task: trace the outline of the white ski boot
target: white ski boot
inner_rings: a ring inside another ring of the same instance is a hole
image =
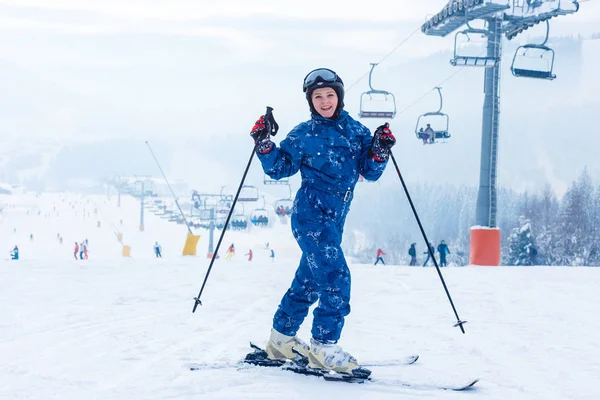
[[[353,374],[353,370],[358,369],[359,368],[357,360],[351,355],[336,344],[332,344],[322,343],[314,339],[311,339],[310,351],[308,356],[309,360],[308,366],[312,368],[336,372],[346,374]]]
[[[270,338],[265,349],[270,360],[294,360],[298,355],[292,350],[294,350],[301,354],[302,356],[307,357],[309,356],[309,347],[307,343],[295,336],[288,336],[280,333],[274,329],[272,329]]]

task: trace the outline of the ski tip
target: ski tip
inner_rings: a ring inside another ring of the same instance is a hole
[[[479,382],[479,378],[475,379],[466,385],[456,388],[452,389],[455,391],[463,391],[468,390],[474,387],[475,384]]]

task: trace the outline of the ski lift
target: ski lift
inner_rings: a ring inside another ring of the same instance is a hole
[[[222,199],[218,201],[218,204],[215,211],[218,214],[228,214],[230,210],[231,206],[231,202],[223,199]]]
[[[377,90],[372,87],[372,75],[374,68],[379,64],[375,63],[371,63],[371,69],[369,73],[369,86],[370,90],[361,94],[359,117],[362,118],[386,118],[390,119],[395,117],[396,113],[396,106],[395,97],[392,93],[382,90]],[[371,108],[373,102],[383,103],[383,105],[372,110],[367,110],[366,108]],[[368,107],[364,106],[368,104]]]
[[[289,184],[289,177],[282,178],[278,180],[273,179],[271,178],[266,174],[264,174],[264,176],[263,183],[266,185],[285,185]]]
[[[511,66],[511,71],[514,77],[519,77],[552,80],[557,76],[553,73],[555,53],[554,50],[546,46],[549,35],[549,21],[546,19],[546,35],[544,41],[540,44],[528,44],[519,46],[515,52]]]
[[[415,131],[416,137],[421,140],[426,140],[423,134],[424,134],[426,128],[424,126],[433,130],[434,134],[433,140],[429,139],[429,143],[434,144],[436,139],[447,139],[451,137],[449,130],[449,116],[442,112],[443,104],[443,99],[440,87],[435,87],[439,94],[440,104],[438,110],[434,112],[428,112],[419,116],[416,124]]]
[[[258,200],[259,198],[259,193],[258,189],[254,186],[250,185],[243,185],[240,192],[238,199],[239,202],[253,202]]]
[[[468,28],[455,34],[454,47],[454,52],[453,57],[450,61],[451,66],[466,66],[492,68],[497,65],[498,59],[494,57],[482,56],[481,53],[477,54],[467,54],[463,53],[465,45],[474,43],[473,42],[470,35],[477,35],[488,36],[489,30],[472,28],[467,21]],[[481,46],[473,46],[477,51],[481,51]]]
[[[200,212],[198,217],[201,222],[210,222],[212,218],[211,217],[211,209],[206,208],[204,209],[200,209]]]
[[[275,210],[276,214],[283,217],[283,216],[287,215],[289,216],[293,207],[292,192],[291,185],[288,185],[289,192],[289,196],[286,198],[278,199],[275,203]]]
[[[265,206],[266,205],[265,198],[266,197],[262,196],[263,201],[263,205],[262,208],[258,208],[253,211],[251,215],[251,222],[256,226],[264,226],[264,227],[268,226],[269,222],[269,213]]]
[[[231,219],[230,226],[235,230],[245,230],[247,229],[248,221],[244,211],[244,204],[242,203],[238,203],[235,208],[236,212],[233,214]],[[237,205],[241,205],[241,209],[240,212],[237,206]]]
[[[257,209],[252,212],[251,219],[252,223],[256,226],[268,226],[269,222],[269,215],[268,210],[261,208],[262,209]]]

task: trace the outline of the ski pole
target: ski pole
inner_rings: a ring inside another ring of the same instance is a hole
[[[459,317],[448,289],[439,267],[436,260],[434,253],[429,245],[429,241],[423,227],[404,180],[394,156],[390,150],[390,156],[392,160],[396,170],[411,207],[423,237],[429,253],[429,255],[433,261],[440,279],[450,303],[457,321],[454,327],[459,327],[464,335],[465,332],[463,325],[468,321],[462,321]]]
[[[200,290],[198,296],[194,298],[195,303],[192,312],[194,313],[199,305],[203,305],[200,299],[206,284],[223,239],[226,230],[238,199],[256,151],[259,141],[256,141],[241,180],[234,198],[226,220],[222,230],[210,263]],[[270,134],[273,135],[276,133],[276,123],[270,124],[269,122],[274,121],[272,115],[273,108],[267,106],[265,116],[264,118],[271,131]]]
[[[153,151],[148,142],[149,141],[145,141],[145,142],[155,161],[168,186],[169,189],[175,201],[175,203],[186,225],[189,233],[193,235],[193,233],[187,220],[179,204],[178,199],[173,190],[164,172]]]

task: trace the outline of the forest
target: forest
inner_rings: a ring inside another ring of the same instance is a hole
[[[556,266],[600,266],[600,185],[595,185],[586,167],[560,199],[549,185],[539,192],[519,192],[500,188],[498,192],[498,217],[497,224],[501,231],[502,265],[515,266],[547,265]],[[346,225],[343,247],[346,255],[358,261],[367,263],[373,261],[378,247],[385,251],[387,263],[408,265],[409,257],[407,253],[411,243],[416,243],[419,266],[424,262],[426,248],[414,216],[403,191],[394,191],[388,195],[369,198],[358,196],[355,200]],[[448,260],[450,265],[461,266],[469,264],[469,228],[475,224],[475,206],[477,189],[473,187],[445,185],[414,185],[409,191],[429,241],[436,247],[444,239],[451,251]]]

